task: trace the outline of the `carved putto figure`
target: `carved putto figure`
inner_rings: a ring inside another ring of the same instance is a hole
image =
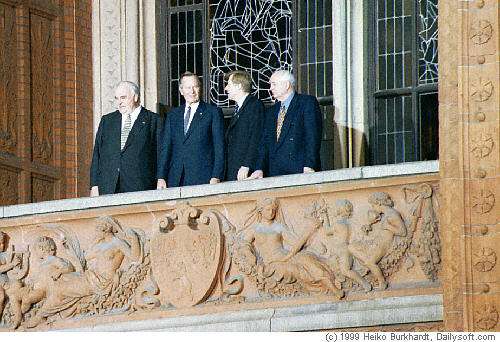
[[[280,286],[288,284],[296,284],[308,293],[323,294],[332,293],[340,298],[344,296],[344,292],[336,287],[334,275],[327,265],[315,255],[305,250],[304,246],[313,233],[321,226],[321,221],[315,221],[314,227],[301,238],[296,238],[283,222],[278,202],[275,198],[262,198],[257,201],[255,207],[251,210],[239,235],[236,248],[242,257],[247,273],[252,272],[256,274],[257,282],[265,283],[264,290],[268,291],[279,292]],[[285,244],[290,247],[286,249]]]
[[[406,225],[398,211],[393,208],[394,204],[392,200],[388,194],[384,192],[376,192],[367,199],[372,208],[368,213],[369,224],[362,227],[366,235],[364,239],[350,242],[349,250],[352,255],[362,261],[364,264],[378,280],[379,287],[383,289],[387,288],[387,282],[378,264],[380,260],[390,252],[395,236],[401,237],[405,237],[407,233]]]
[[[21,322],[22,316],[19,302],[16,298],[16,294],[22,286],[21,279],[27,274],[27,254],[15,252],[13,250],[6,252],[7,242],[7,236],[4,232],[0,232],[0,318],[1,318],[5,308],[6,299],[9,298],[13,314],[13,328],[17,328]]]
[[[340,199],[335,202],[334,216],[336,219],[331,225],[329,220],[328,215],[324,215],[323,224],[329,249],[337,258],[339,265],[341,274],[355,281],[359,284],[363,286],[366,292],[371,291],[372,287],[370,283],[360,275],[357,271],[352,269],[353,265],[353,256],[352,247],[350,244],[352,227],[349,220],[352,216],[353,206],[350,201],[344,199]],[[356,254],[355,249],[354,254]]]

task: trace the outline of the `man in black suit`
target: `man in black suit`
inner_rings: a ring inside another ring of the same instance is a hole
[[[197,76],[189,71],[181,75],[179,90],[186,103],[169,111],[166,118],[161,145],[157,170],[157,189],[162,189],[168,187],[202,184],[214,184],[223,179],[225,158],[223,117],[221,109],[200,100],[200,83]]]
[[[278,70],[272,74],[270,81],[270,90],[274,99],[279,102],[267,109],[265,125],[257,162],[257,171],[253,172],[250,178],[260,178],[264,176],[263,170],[268,170],[267,176],[276,176],[289,174],[313,172],[320,169],[320,151],[322,131],[322,116],[318,102],[315,97],[296,93],[295,88],[295,80],[292,74],[286,70]]]
[[[157,164],[158,147],[163,126],[163,119],[158,115],[142,107],[139,102],[139,88],[133,82],[123,81],[115,87],[115,99],[118,110],[103,116],[100,122],[96,136],[90,173],[91,196],[97,196],[101,194],[108,194],[155,189],[156,180],[155,175]]]
[[[226,181],[242,180],[248,178],[249,174],[256,170],[255,165],[264,123],[264,107],[262,102],[254,96],[250,94],[251,88],[251,81],[250,76],[247,72],[241,71],[234,71],[229,73],[225,77],[227,84],[224,90],[228,93],[228,98],[236,102],[235,110],[225,134],[225,139],[227,151],[226,173],[225,178]]]

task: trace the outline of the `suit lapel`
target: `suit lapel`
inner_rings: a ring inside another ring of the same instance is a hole
[[[283,142],[284,141],[288,131],[297,111],[298,102],[296,94],[295,93],[290,104],[287,110],[283,124],[278,142],[277,143],[279,147]]]
[[[195,130],[200,121],[204,111],[205,107],[204,102],[200,101],[200,102],[196,111],[190,124],[186,135],[185,136],[184,141],[186,141],[194,130]]]
[[[245,99],[242,105],[239,109],[235,116],[231,118],[229,125],[227,130],[229,131],[236,123],[239,119],[240,117],[240,113],[242,113],[242,112],[247,104],[248,104],[251,95],[249,93]]]
[[[113,145],[117,146],[117,150],[120,151],[121,141],[121,126],[122,116],[120,112],[116,110],[115,114],[109,114],[112,115],[111,120],[111,130],[109,133],[113,140],[115,140],[115,144]]]
[[[141,110],[139,114],[132,127],[124,147],[123,151],[127,149],[128,146],[132,144],[134,139],[138,136],[145,127],[148,126],[147,124],[150,118],[148,117],[144,108],[141,108]]]

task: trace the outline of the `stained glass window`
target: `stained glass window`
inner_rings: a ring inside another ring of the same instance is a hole
[[[251,74],[253,89],[257,97],[264,101],[271,101],[269,90],[269,79],[273,71],[282,68],[292,70],[292,1],[269,1],[223,0],[221,1],[211,1],[210,9],[213,14],[210,29],[210,101],[218,106],[226,107],[230,104],[224,90],[224,75],[231,70],[245,70]]]

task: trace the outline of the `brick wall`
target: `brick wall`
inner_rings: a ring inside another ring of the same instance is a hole
[[[88,182],[92,143],[92,40],[91,17],[91,0],[12,1],[0,0],[0,18],[8,24],[0,28],[0,61],[4,67],[0,77],[0,86],[10,91],[0,92],[0,102],[5,103],[0,109],[0,184],[9,191],[0,197],[0,205],[4,205],[83,196],[88,194]]]

